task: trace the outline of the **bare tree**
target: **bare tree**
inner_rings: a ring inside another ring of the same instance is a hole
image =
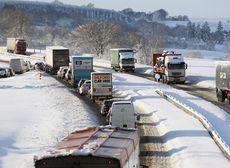
[[[77,47],[87,46],[93,48],[94,52],[95,50],[96,55],[101,56],[104,54],[105,50],[112,42],[115,37],[119,31],[119,27],[117,24],[109,22],[89,22],[89,23],[79,26],[72,34],[75,39],[76,39]]]
[[[15,9],[11,7],[7,7],[9,8],[4,8],[0,13],[0,25],[3,31],[5,36],[15,36],[20,37],[18,36],[24,37],[26,36],[31,26],[31,15],[23,11]]]

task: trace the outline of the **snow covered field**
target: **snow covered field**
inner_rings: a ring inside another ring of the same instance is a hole
[[[14,167],[23,168],[29,168],[33,167],[33,156],[38,153],[56,144],[58,139],[59,140],[75,129],[83,127],[101,125],[100,122],[92,111],[80,100],[70,92],[70,90],[50,76],[43,75],[41,81],[39,78],[39,73],[35,71],[31,71],[24,74],[8,78],[0,78],[0,102],[1,106],[0,113],[0,168],[10,168]]]

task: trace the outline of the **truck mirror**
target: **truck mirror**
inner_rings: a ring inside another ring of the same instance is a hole
[[[154,76],[157,81],[159,81],[160,77],[160,76],[157,72]]]
[[[137,59],[135,57],[134,59],[134,63],[137,63]]]
[[[185,69],[189,68],[188,67],[187,63],[186,65],[185,63]]]
[[[140,121],[140,117],[141,117],[139,113],[137,116],[137,121]]]

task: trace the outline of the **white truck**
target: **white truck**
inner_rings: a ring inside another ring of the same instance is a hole
[[[110,60],[112,69],[116,70],[115,71],[119,70],[120,71],[130,71],[134,72],[135,70],[135,63],[136,61],[134,57],[134,51],[133,49],[125,48],[118,48],[116,49],[110,49]]]
[[[90,96],[93,101],[95,101],[97,99],[107,99],[112,98],[112,73],[104,72],[92,72],[91,75],[91,83]]]
[[[70,63],[69,56],[69,49],[61,46],[50,46],[46,48],[46,52],[45,61],[49,68],[51,69],[53,73],[56,73],[62,65],[63,66],[69,66],[69,61]]]
[[[181,54],[175,54],[174,51],[165,51],[162,53],[157,53],[153,54],[153,71],[156,79],[156,76],[160,76],[158,78],[162,79],[163,83],[185,83],[186,79],[186,74],[185,72],[187,68],[187,64],[185,63],[183,58]]]

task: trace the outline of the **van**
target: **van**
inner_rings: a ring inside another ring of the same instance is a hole
[[[25,61],[21,58],[14,58],[10,59],[10,64],[9,62],[10,67],[15,71],[13,72],[20,74],[18,73],[23,73],[27,71],[27,66]]]
[[[109,124],[113,126],[124,128],[136,128],[137,126],[136,118],[133,103],[130,101],[118,101],[113,103],[108,115],[109,115]]]

